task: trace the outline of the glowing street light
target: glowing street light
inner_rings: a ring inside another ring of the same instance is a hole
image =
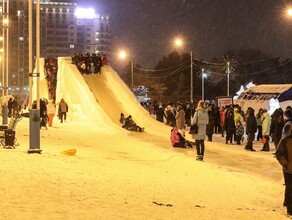
[[[192,51],[190,51],[190,100],[192,103],[193,99],[193,62]],[[183,46],[183,42],[180,38],[176,38],[178,39],[175,39],[175,45],[179,47]]]
[[[124,59],[128,56],[127,55],[125,51],[120,51],[118,55],[120,57],[118,58]]]
[[[287,11],[288,16],[292,16],[292,8],[288,8]]]
[[[130,61],[131,67],[131,86],[133,89],[134,85],[134,74],[133,65],[133,61]],[[122,60],[126,59],[127,55],[127,53],[123,50],[121,51],[120,51],[118,55],[120,59],[124,59]]]
[[[181,39],[180,38],[176,38],[178,39],[175,39],[175,44],[176,46],[181,47],[183,43]]]

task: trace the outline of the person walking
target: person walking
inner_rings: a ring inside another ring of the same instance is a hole
[[[285,185],[284,201],[283,204],[287,209],[287,213],[288,215],[292,215],[292,143],[291,126],[290,128],[290,129],[288,133],[290,134],[285,137],[281,139],[278,145],[278,147],[275,154],[278,161],[282,167]]]
[[[191,120],[191,125],[197,124],[198,128],[198,133],[196,134],[192,134],[192,138],[195,139],[197,153],[197,157],[196,159],[200,161],[203,161],[204,157],[205,147],[204,142],[206,135],[206,125],[208,124],[209,120],[207,109],[205,108],[205,104],[203,100],[201,100],[198,102],[198,106],[195,113],[193,118]]]
[[[58,108],[59,117],[61,121],[62,124],[64,120],[66,123],[66,119],[68,110],[68,106],[66,102],[65,102],[63,98],[62,98],[59,104],[59,110]]]
[[[49,100],[47,106],[47,110],[48,122],[48,126],[51,127],[52,127],[53,119],[55,115],[56,111],[56,107],[53,101],[54,100]]]
[[[257,130],[257,122],[254,113],[254,109],[250,107],[249,107],[247,111],[246,122],[246,126],[247,142],[245,148],[246,150],[251,151],[256,151],[253,148],[253,142],[255,138],[255,134]]]
[[[270,127],[271,123],[271,118],[266,109],[264,111],[263,109],[262,120],[262,135],[264,139],[265,137],[264,141],[265,139],[263,147],[261,151],[270,151],[269,144]]]

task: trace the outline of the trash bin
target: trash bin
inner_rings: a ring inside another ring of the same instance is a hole
[[[5,146],[9,146],[14,147],[15,137],[15,131],[14,131],[10,129],[6,129],[4,132],[5,140]]]

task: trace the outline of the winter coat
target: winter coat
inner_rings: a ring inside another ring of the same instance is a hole
[[[285,124],[282,131],[282,138],[287,136],[291,134],[292,120],[292,119],[288,119]]]
[[[206,125],[207,125],[209,121],[208,112],[207,114],[207,109],[203,108],[198,108],[194,115],[194,116],[191,120],[191,125],[197,124],[198,126],[198,134],[193,134],[192,137],[193,139],[200,140],[205,140],[206,134]]]
[[[159,107],[156,111],[156,120],[162,122],[164,122],[164,117],[165,117],[164,113],[164,109],[161,107]]]
[[[234,113],[230,108],[227,112],[226,117],[225,115],[225,120],[224,124],[225,130],[228,135],[232,135],[235,131]]]
[[[178,108],[178,110],[175,117],[176,119],[176,127],[181,130],[182,129],[186,128],[185,127],[185,113],[183,109],[182,108]]]
[[[270,135],[270,131],[271,119],[270,115],[266,112],[264,112],[262,116],[263,121],[262,122],[262,135],[265,136]]]
[[[276,158],[283,168],[283,172],[292,174],[292,136],[290,135],[286,137],[281,139],[278,145],[278,147],[276,153]]]
[[[248,111],[246,118],[246,132],[247,134],[252,133],[256,133],[257,129],[257,123],[254,113],[254,109],[252,108],[251,107]]]
[[[275,115],[273,116],[272,114],[272,117],[270,129],[270,133],[272,137],[273,140],[280,140],[282,136],[282,131],[285,123],[284,122],[283,115]]]
[[[206,134],[208,135],[212,135],[214,132],[214,127],[215,119],[214,112],[212,111],[208,111],[209,122],[208,123],[206,126]]]
[[[242,136],[244,133],[244,127],[240,124],[241,125],[237,125],[235,128],[235,134],[238,136]]]
[[[243,118],[241,114],[240,114],[238,109],[236,107],[234,110],[234,121],[236,124],[236,121],[240,120],[238,121],[243,122]]]
[[[172,145],[176,144],[174,143],[179,143],[180,141],[180,139],[178,133],[178,128],[174,127],[171,131],[170,140]]]
[[[256,116],[257,126],[262,126],[262,115],[257,114]]]
[[[50,101],[47,105],[47,113],[48,115],[53,114],[57,113],[56,112],[56,108],[54,104]]]
[[[65,101],[61,101],[59,105],[59,112],[68,112],[68,106],[66,102]]]

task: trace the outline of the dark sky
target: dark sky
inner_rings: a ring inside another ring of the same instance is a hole
[[[121,47],[127,49],[130,54],[130,59],[141,64],[144,67],[153,67],[163,56],[168,54],[174,49],[172,41],[177,36],[182,36],[189,45],[185,48],[185,52],[192,50],[195,58],[206,59],[223,55],[229,49],[247,48],[260,49],[265,53],[274,57],[288,58],[292,58],[292,16],[289,20],[284,14],[288,1],[280,0],[87,0],[89,1],[80,0],[80,5],[85,3],[94,7],[98,11],[110,13],[110,27],[112,34],[112,45],[113,53],[118,51]]]

